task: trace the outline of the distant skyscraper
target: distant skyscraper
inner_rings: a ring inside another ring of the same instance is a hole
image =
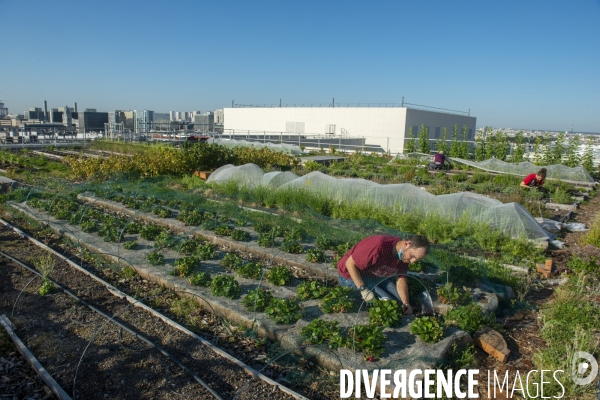
[[[8,115],[8,108],[5,107],[4,103],[0,102],[0,119],[1,119]]]
[[[134,110],[135,116],[136,114],[135,121],[136,122],[135,131],[139,133],[144,132],[155,129],[153,125],[154,119],[154,111],[148,110],[142,110],[140,111]]]
[[[219,109],[214,112],[214,123],[216,124],[223,125],[224,123],[224,113],[223,109]]]

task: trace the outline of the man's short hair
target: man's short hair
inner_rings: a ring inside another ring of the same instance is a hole
[[[546,178],[547,170],[545,168],[541,168],[537,173],[537,175],[541,176],[542,178]]]
[[[420,248],[424,248],[426,253],[428,252],[430,247],[430,243],[426,237],[422,235],[412,235],[414,236],[410,236],[407,240],[411,242],[410,248],[414,248],[415,249]]]

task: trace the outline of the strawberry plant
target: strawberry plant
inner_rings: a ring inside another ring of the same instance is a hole
[[[265,233],[269,232],[273,229],[273,225],[265,222],[258,222],[253,225],[253,229],[258,233]]]
[[[257,289],[250,290],[247,295],[242,300],[242,304],[250,311],[255,311],[260,312],[264,310],[270,303],[273,298],[272,291],[262,288],[255,288]]]
[[[139,234],[142,228],[142,224],[138,222],[132,221],[125,227],[125,232],[129,234]]]
[[[315,245],[320,249],[325,251],[326,250],[334,249],[334,242],[329,238],[325,236],[320,236],[315,239]]]
[[[439,319],[433,316],[422,316],[424,317],[415,318],[410,326],[410,333],[419,336],[422,341],[430,343],[434,343],[438,342],[443,338],[444,334],[444,326],[439,320]]]
[[[170,275],[175,276],[186,277],[191,275],[194,270],[199,264],[198,258],[193,257],[182,257],[177,259],[175,263],[175,267],[170,273]]]
[[[214,229],[214,233],[218,236],[229,236],[231,235],[233,231],[229,226],[223,225],[222,226],[218,226],[218,227]]]
[[[172,248],[176,245],[177,241],[177,239],[169,233],[169,232],[165,230],[160,233],[155,239],[154,247],[158,249],[163,248]]]
[[[146,257],[150,265],[157,266],[164,265],[164,256],[160,253],[158,251],[154,250],[154,251],[150,252]]]
[[[160,206],[157,206],[152,209],[153,214],[161,218],[169,218],[173,215],[172,214],[171,210],[165,208]]]
[[[282,243],[280,247],[279,247],[281,250],[291,254],[298,254],[302,253],[303,249],[302,245],[295,241],[290,241],[286,239],[282,242]]]
[[[384,300],[374,299],[373,303],[369,309],[369,322],[372,324],[381,325],[387,327],[392,327],[397,326],[400,321],[402,313],[397,301],[391,300],[386,301]]]
[[[256,280],[260,279],[262,275],[263,265],[259,263],[255,262],[249,262],[242,266],[237,269],[236,271],[240,277],[252,279],[256,279]]]
[[[140,233],[141,238],[148,240],[154,240],[160,235],[163,230],[163,229],[158,226],[151,224],[150,224],[143,226],[142,229],[141,228]]]
[[[436,291],[439,298],[441,302],[445,304],[460,305],[469,304],[472,300],[472,295],[465,286],[461,289],[453,286],[451,282],[447,282],[444,286],[437,289]]]
[[[364,359],[372,361],[374,357],[379,357],[384,351],[385,337],[383,333],[383,328],[376,325],[356,325],[349,329],[349,340],[348,345],[364,351]]]
[[[284,299],[278,298],[273,298],[264,312],[278,324],[290,324],[295,322],[302,318],[301,308],[295,299],[291,298]]]
[[[250,239],[250,234],[246,231],[238,229],[234,229],[231,234],[232,239],[238,241],[249,241]]]
[[[205,221],[205,216],[203,212],[199,210],[194,209],[190,210],[183,210],[178,213],[177,220],[182,222],[187,226],[197,226],[201,224]]]
[[[137,246],[137,241],[135,240],[131,240],[133,241],[127,241],[123,243],[123,247],[128,250],[132,250],[136,248]]]
[[[328,292],[323,298],[320,305],[321,310],[325,313],[341,313],[353,311],[355,308],[355,299],[352,298],[353,291],[351,288],[338,286],[330,289]]]
[[[325,285],[318,281],[305,281],[298,285],[297,295],[300,299],[304,300],[313,299],[319,299],[326,295],[329,290]]]
[[[248,225],[248,221],[246,219],[242,218],[237,218],[234,222],[236,226],[238,226],[243,227]]]
[[[284,234],[284,241],[297,242],[301,242],[304,236],[302,230],[299,228],[293,228]]]
[[[325,262],[325,255],[323,251],[318,249],[309,249],[306,256],[306,260],[312,263],[321,263]]]
[[[343,338],[342,330],[339,326],[339,322],[337,321],[328,322],[320,319],[314,319],[300,331],[302,336],[309,344],[321,344],[325,342],[329,342],[329,347],[334,348],[340,347],[340,341],[338,338]],[[331,342],[332,337],[338,340]]]
[[[212,279],[211,286],[211,293],[216,296],[222,296],[230,298],[235,299],[239,298],[241,293],[241,289],[238,283],[233,276],[220,275]]]
[[[275,237],[270,233],[260,233],[257,242],[259,246],[264,247],[272,247],[276,246],[276,244]]]
[[[189,281],[192,286],[199,286],[206,287],[210,285],[211,283],[211,278],[209,273],[205,272],[198,272],[190,276]]]
[[[229,269],[235,270],[243,265],[243,259],[238,255],[234,253],[229,253],[225,255],[225,256],[222,261],[221,259],[220,265],[222,266]]]
[[[272,284],[279,286],[284,286],[289,284],[293,281],[293,276],[291,272],[284,266],[275,266],[267,271],[266,276],[267,280]]]
[[[337,246],[335,249],[334,262],[336,263],[354,246],[347,242]]]
[[[492,315],[486,316],[480,307],[475,303],[471,303],[471,304],[455,308],[449,311],[445,318],[446,324],[458,326],[461,329],[470,333],[470,334],[474,334],[481,326],[485,324],[494,326],[495,322],[495,317]]]
[[[102,237],[105,242],[119,242],[120,240],[120,232],[115,227],[108,225],[101,225],[98,231],[98,235]]]
[[[178,246],[178,250],[181,254],[190,255],[194,253],[194,252],[200,244],[201,242],[200,240],[193,238],[189,239],[187,239],[182,241],[180,245]]]
[[[213,259],[216,255],[215,249],[213,245],[209,243],[205,243],[207,244],[199,245],[197,246],[193,253],[194,256],[199,258],[201,260],[208,260]]]
[[[96,222],[92,220],[87,220],[89,221],[84,221],[81,223],[81,227],[84,232],[94,232],[98,227]]]

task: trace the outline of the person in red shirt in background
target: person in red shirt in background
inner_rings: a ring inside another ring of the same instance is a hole
[[[443,168],[446,161],[446,158],[443,151],[441,149],[440,151],[434,155],[433,162],[429,165],[429,169],[441,169]]]
[[[523,181],[521,182],[520,187],[530,189],[534,188],[545,193],[548,191],[543,187],[545,180],[547,172],[545,168],[541,168],[537,173],[527,175]]]
[[[370,302],[377,297],[383,300],[395,299],[405,306],[405,314],[412,314],[412,308],[409,302],[409,295],[406,277],[409,265],[424,258],[429,250],[430,243],[424,236],[415,235],[405,240],[395,236],[375,235],[363,239],[345,254],[337,263],[338,273],[338,279],[341,286],[355,288],[359,290],[364,301]]]

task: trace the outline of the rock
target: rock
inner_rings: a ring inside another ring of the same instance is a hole
[[[507,361],[510,352],[504,339],[501,334],[487,326],[482,326],[473,336],[473,342],[484,351],[504,363]]]

